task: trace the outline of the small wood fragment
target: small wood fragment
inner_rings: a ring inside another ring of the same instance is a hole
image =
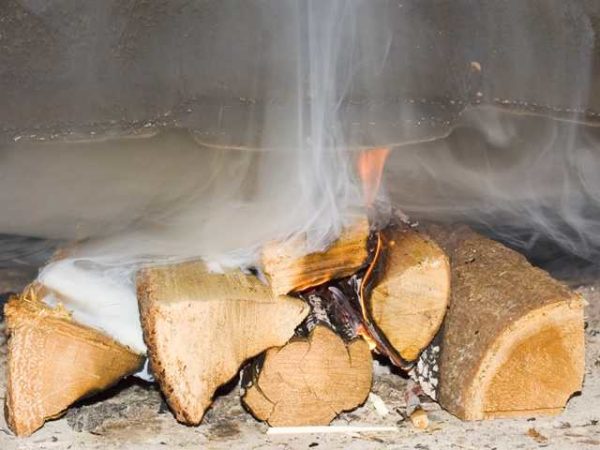
[[[426,411],[421,408],[417,408],[411,413],[409,417],[411,422],[414,427],[418,429],[423,430],[427,429],[429,425],[429,420]]]
[[[269,349],[266,353],[260,370],[253,369],[259,374],[246,389],[243,399],[244,403],[258,419],[266,421],[272,426],[327,425],[341,412],[354,409],[365,401],[370,391],[372,379],[372,360],[369,348],[364,340],[357,339],[348,344],[328,328],[322,325],[317,325],[307,338],[294,340],[280,348]]]
[[[341,278],[352,275],[364,264],[367,258],[367,241],[369,234],[369,226],[367,218],[362,218],[353,225],[343,231],[341,236],[324,252],[304,254],[305,240],[297,239],[284,242],[273,242],[266,245],[263,250],[262,257],[263,269],[271,284],[274,293],[278,295],[301,291],[336,278]]]
[[[295,327],[308,315],[308,306],[300,300],[285,296],[276,296],[255,277],[235,271],[222,274],[208,272],[202,263],[192,262],[178,265],[145,269],[139,273],[137,282],[142,326],[152,368],[170,407],[179,421],[188,424],[198,424],[212,401],[213,395],[217,388],[235,376],[243,362],[269,348],[285,344],[293,334]]]
[[[143,356],[136,354],[98,331],[75,323],[64,309],[50,307],[38,300],[34,288],[29,288],[20,298],[14,297],[4,307],[8,330],[8,368],[5,413],[8,426],[17,436],[28,436],[43,425],[45,421],[58,417],[75,401],[87,395],[106,389],[124,377],[138,371],[143,362]]]
[[[572,394],[581,389],[584,372],[584,333],[583,298],[539,269],[530,265],[522,255],[465,227],[451,229],[432,227],[428,230],[451,257],[452,273],[452,297],[443,330],[439,369],[438,400],[443,407],[460,418],[470,420],[504,417],[556,414],[561,411]]]
[[[532,427],[528,429],[527,434],[530,437],[540,444],[545,444],[548,440],[548,438]]]

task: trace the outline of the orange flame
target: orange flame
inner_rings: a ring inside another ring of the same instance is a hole
[[[385,162],[389,153],[389,148],[384,147],[366,150],[360,153],[357,163],[358,169],[358,173],[362,181],[364,199],[367,206],[371,206],[375,199],[380,187]]]

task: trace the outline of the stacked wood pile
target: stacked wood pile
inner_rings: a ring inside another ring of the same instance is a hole
[[[340,412],[356,408],[366,400],[372,384],[372,350],[408,373],[449,412],[467,420],[509,416],[558,413],[581,386],[584,371],[583,300],[543,271],[530,265],[523,256],[464,227],[416,229],[398,222],[381,231],[370,230],[366,219],[361,219],[324,252],[303,255],[303,240],[265,245],[260,268],[269,284],[264,284],[257,276],[239,271],[212,274],[201,261],[144,269],[138,274],[137,289],[141,320],[151,369],[178,421],[191,425],[200,423],[218,388],[235,377],[244,365],[242,402],[255,417],[273,426],[329,424]],[[29,290],[6,306],[9,339],[8,389],[5,408],[9,425],[17,435],[28,435],[83,396],[99,391],[138,370],[144,359],[98,331],[74,323],[67,311],[45,305],[38,290]]]

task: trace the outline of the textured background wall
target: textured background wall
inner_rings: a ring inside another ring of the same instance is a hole
[[[260,145],[265,104],[278,104],[284,111],[295,82],[291,47],[297,37],[289,17],[293,1],[265,0],[239,1],[179,0],[5,0],[0,3],[0,119],[3,140],[25,133],[36,134],[95,129],[128,132],[151,121],[151,126],[163,124],[191,127],[204,134],[204,139],[230,145]],[[489,103],[503,101],[553,114],[566,109],[592,110],[591,120],[600,109],[600,76],[600,59],[595,43],[600,24],[600,4],[593,0],[523,0],[497,1],[383,0],[360,2],[368,5],[369,29],[357,30],[359,38],[362,32],[382,31],[369,40],[371,47],[357,50],[367,54],[380,52],[381,67],[360,67],[347,94],[343,113],[354,124],[348,138],[358,145],[406,140],[443,132],[467,102],[477,100]],[[481,74],[470,65],[473,60],[482,66]]]

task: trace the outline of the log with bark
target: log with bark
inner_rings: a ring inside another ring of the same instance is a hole
[[[8,426],[17,436],[27,436],[42,426],[45,421],[61,416],[71,404],[83,397],[105,389],[140,369],[144,358],[126,348],[100,332],[73,322],[68,312],[61,307],[51,308],[38,299],[37,286],[25,290],[21,297],[14,297],[4,306],[9,336],[7,386],[5,413]]]
[[[328,327],[318,324],[306,338],[295,338],[283,347],[270,349],[245,372],[251,374],[246,383],[243,401],[254,416],[275,426],[327,425],[341,412],[356,408],[365,401],[370,391],[372,379],[372,357],[367,343],[361,337],[347,344]]]
[[[144,269],[138,274],[137,287],[144,336],[152,369],[170,406],[178,420],[187,424],[199,424],[217,388],[232,379],[245,361],[271,347],[284,345],[293,334],[295,329],[308,313],[308,306],[301,300],[286,296],[277,296],[254,276],[235,271],[224,273],[209,273],[203,263],[191,262],[177,265]]]
[[[451,257],[452,275],[452,295],[441,338],[441,351],[439,359],[439,384],[437,395],[440,404],[451,413],[463,419],[472,420],[501,417],[555,414],[561,411],[572,394],[581,389],[584,372],[584,332],[583,299],[578,295],[540,269],[534,267],[520,254],[465,227],[451,230],[431,226],[429,231]],[[431,361],[425,367],[432,370]]]
[[[275,294],[280,295],[301,291],[324,283],[332,279],[346,277],[353,274],[365,264],[368,255],[367,248],[367,240],[369,236],[369,224],[367,218],[360,218],[351,226],[344,230],[339,238],[325,251],[305,254],[306,243],[302,238],[298,238],[283,242],[272,242],[264,246],[262,254],[262,266]]]

